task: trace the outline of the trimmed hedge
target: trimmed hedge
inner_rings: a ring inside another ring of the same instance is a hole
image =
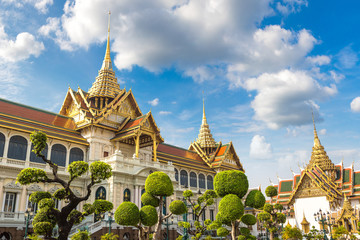
[[[170,196],[173,194],[174,190],[173,185],[169,176],[163,172],[154,172],[148,176],[145,182],[145,188],[146,192],[154,196]]]
[[[135,226],[139,223],[140,217],[140,215],[138,207],[134,203],[130,202],[123,202],[123,203],[119,205],[119,206],[116,210],[114,216],[116,224],[117,223],[120,225],[131,226]]]
[[[247,193],[249,185],[248,180],[246,176],[243,172],[236,170],[230,170],[226,171],[220,172],[215,175],[214,182],[214,189],[218,196],[223,197],[226,195],[230,194],[234,194],[241,198]]]

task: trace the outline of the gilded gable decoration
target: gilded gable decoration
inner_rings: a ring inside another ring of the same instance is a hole
[[[355,209],[352,207],[350,202],[345,194],[344,193],[344,198],[343,205],[341,210],[340,215],[336,220],[336,224],[340,226],[344,226],[349,232],[357,232],[357,225],[359,221],[359,217],[355,215]]]

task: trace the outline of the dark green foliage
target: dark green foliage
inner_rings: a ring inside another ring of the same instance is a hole
[[[227,170],[229,171],[225,171],[217,173],[214,179],[214,189],[218,196],[223,197],[228,194],[234,194],[241,198],[247,193],[248,187],[249,186],[248,181],[246,176],[243,172],[234,170]]]
[[[47,198],[51,198],[51,194],[48,192],[41,191],[37,191],[37,192],[32,193],[29,198],[29,201],[33,203],[37,203],[41,200]]]
[[[33,223],[34,231],[35,233],[40,235],[51,236],[52,232],[53,226],[50,222],[35,222],[37,223]]]
[[[68,216],[67,220],[70,221],[70,219],[74,217],[75,221],[74,222],[75,224],[79,224],[82,220],[83,222],[84,217],[81,212],[77,211],[79,210],[73,209],[75,210],[72,210]]]
[[[59,200],[61,200],[65,199],[68,195],[65,189],[63,188],[61,189],[59,189],[54,192],[53,197]]]
[[[225,237],[230,234],[229,233],[229,232],[225,227],[221,227],[217,229],[217,236],[221,237]]]
[[[155,172],[150,174],[147,178],[145,182],[145,188],[146,192],[154,196],[170,196],[174,193],[173,185],[169,176],[166,174],[162,172]]]
[[[143,204],[144,205],[150,205],[154,207],[158,207],[159,205],[159,199],[150,194],[146,192],[141,196],[141,201]]]
[[[283,210],[283,206],[280,204],[278,203],[274,205],[274,208],[281,211]]]
[[[49,198],[45,198],[41,200],[40,200],[38,204],[38,205],[40,209],[45,208],[51,209],[55,207],[55,203],[53,199]]]
[[[84,212],[82,213],[86,216],[87,216],[94,213],[95,211],[95,206],[94,208],[93,204],[89,204],[87,203],[83,205],[83,210]]]
[[[95,213],[97,214],[109,211],[113,209],[113,203],[106,200],[95,200],[95,202],[93,204],[94,210],[95,208]]]
[[[88,231],[80,231],[80,230],[70,238],[72,239],[70,240],[88,240],[92,239],[90,237],[90,235]]]
[[[276,188],[275,187],[270,185],[270,186],[267,187],[265,191],[266,196],[268,197],[272,197],[277,196],[278,193]]]
[[[88,171],[89,167],[88,163],[83,161],[73,161],[68,167],[68,171],[72,179],[76,178],[82,175]]]
[[[240,227],[240,234],[246,236],[248,236],[250,234],[250,230],[248,228],[244,227]]]
[[[257,217],[259,220],[260,221],[267,221],[271,219],[271,214],[267,212],[260,212],[257,216]]]
[[[252,207],[258,209],[263,207],[266,201],[265,197],[262,193],[261,191],[257,190],[253,190],[251,191],[250,191],[246,198],[245,203],[246,206]]]
[[[33,168],[26,168],[22,170],[21,171],[17,176],[17,182],[18,182],[23,185],[27,185],[33,183],[37,183],[42,182],[48,179],[48,178],[45,171],[43,169]]]
[[[263,208],[264,211],[270,213],[271,213],[273,209],[273,205],[272,205],[268,203],[266,203]]]
[[[238,219],[243,215],[244,211],[244,207],[242,203],[240,198],[236,195],[232,194],[228,194],[222,198],[219,204],[219,213],[221,213],[221,215],[222,221],[229,222],[234,221]]]
[[[185,213],[186,211],[187,213],[187,208],[184,202],[180,200],[173,200],[175,201],[171,202],[169,208],[170,212],[176,215],[180,215]]]
[[[114,216],[116,223],[118,223],[120,225],[132,226],[136,226],[139,222],[140,218],[140,215],[138,207],[134,203],[130,202],[123,202],[123,203],[119,205],[119,206],[116,210]]]
[[[33,150],[32,150],[37,156],[42,153],[41,152],[44,148],[45,150],[47,138],[46,134],[45,134],[40,131],[35,131],[30,134],[30,141],[31,141],[33,145]]]
[[[99,183],[103,180],[110,178],[112,175],[112,169],[110,165],[104,162],[100,161],[96,161],[90,164],[90,169],[91,177],[95,183]]]
[[[258,238],[254,237],[256,236],[250,235],[248,237],[247,235],[247,240],[255,240]],[[275,240],[275,239],[274,238],[274,240]]]
[[[252,225],[256,224],[257,221],[255,216],[251,214],[246,214],[242,216],[241,219],[242,222],[247,225]]]
[[[155,207],[149,205],[142,207],[140,210],[140,219],[142,224],[146,226],[152,226],[156,224],[158,220],[158,216]]]
[[[276,214],[277,218],[280,223],[285,223],[286,221],[286,217],[283,213],[277,212]]]

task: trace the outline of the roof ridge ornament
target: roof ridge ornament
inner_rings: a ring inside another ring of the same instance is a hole
[[[200,146],[202,149],[206,148],[207,150],[216,148],[216,143],[212,135],[208,124],[205,112],[205,101],[203,96],[203,113],[202,122],[198,136],[197,140],[196,141]],[[205,151],[209,154],[211,152],[209,151]]]

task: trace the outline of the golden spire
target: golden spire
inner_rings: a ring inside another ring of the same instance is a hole
[[[210,131],[209,125],[208,125],[205,113],[205,108],[204,97],[203,100],[203,115],[201,127],[199,133],[197,140],[197,142],[200,146],[202,148],[214,148],[216,147],[216,143],[212,136],[212,135]]]
[[[335,174],[336,168],[335,166],[329,158],[323,146],[322,146],[317,134],[314,118],[314,115],[312,114],[313,123],[314,127],[314,145],[312,149],[311,159],[309,165],[307,166],[311,166],[315,164],[320,167],[323,171],[328,172],[326,171],[331,171],[330,175],[331,179],[335,180]]]
[[[301,225],[305,225],[309,224],[309,223],[306,218],[304,212],[303,213],[303,219],[301,223]]]
[[[315,127],[314,115],[312,111],[312,116],[314,131],[314,147],[317,146],[321,146],[321,144],[317,134],[316,125]]]
[[[107,43],[105,55],[102,66],[95,81],[92,86],[89,90],[89,98],[99,98],[99,102],[103,102],[103,104],[96,105],[101,109],[103,107],[113,99],[121,92],[120,87],[115,76],[115,72],[113,71],[110,53],[110,16],[111,12],[109,10],[108,26],[108,30]],[[101,100],[100,98],[105,98]]]
[[[108,29],[107,44],[105,56],[103,62],[101,70],[102,69],[108,69],[112,70],[112,65],[110,53],[110,17],[111,13],[109,10],[108,25]]]

